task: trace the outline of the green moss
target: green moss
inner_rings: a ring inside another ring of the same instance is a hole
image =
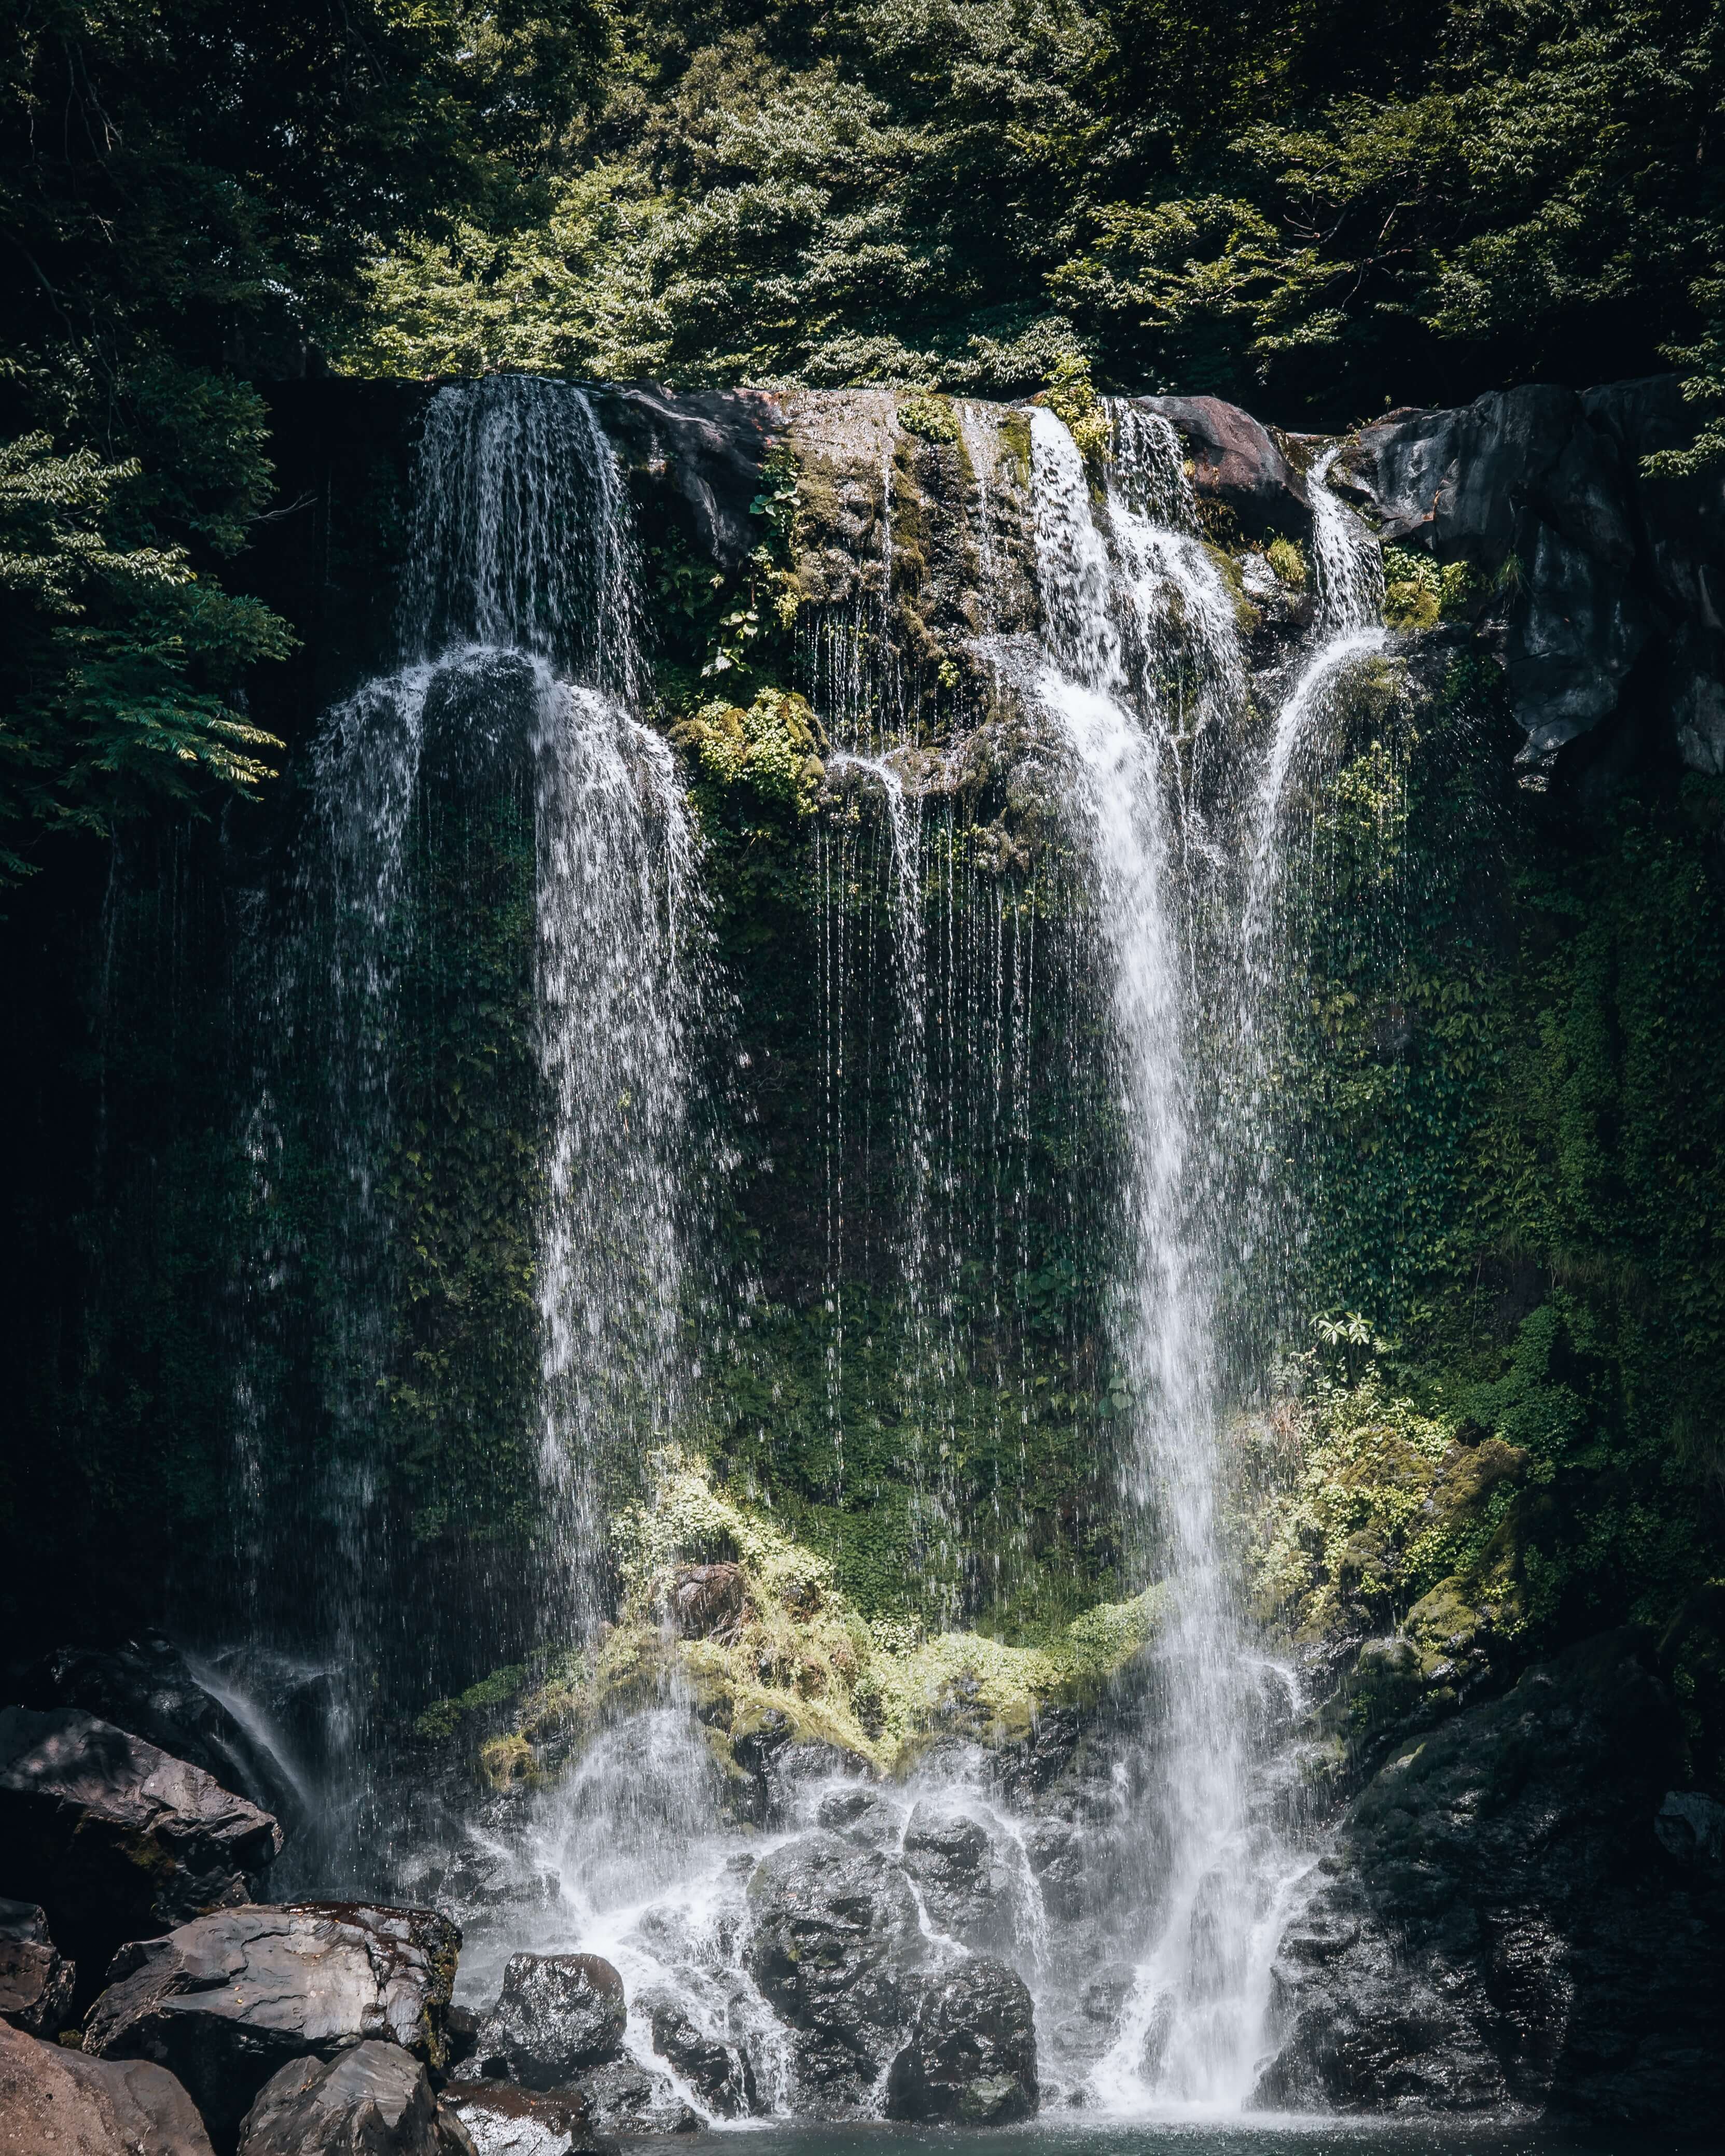
[[[1106,406],[1092,382],[1089,359],[1067,353],[1056,361],[1036,402],[1043,403],[1065,423],[1086,462],[1099,468],[1111,447],[1111,432]]]
[[[1279,581],[1290,590],[1304,591],[1310,582],[1309,567],[1304,549],[1298,542],[1284,536],[1276,536],[1270,541],[1266,549],[1266,557]]]
[[[818,723],[808,702],[797,693],[763,686],[746,709],[716,699],[702,704],[693,716],[672,728],[671,740],[692,756],[702,777],[716,788],[746,789],[764,804],[802,817],[810,814],[823,769],[818,753]]]
[[[832,1563],[793,1537],[762,1510],[716,1485],[706,1462],[672,1446],[651,1457],[652,1497],[621,1512],[613,1529],[624,1594],[622,1616],[591,1657],[571,1658],[559,1676],[522,1696],[511,1732],[480,1749],[480,1771],[495,1784],[535,1776],[566,1755],[612,1714],[657,1696],[670,1681],[694,1701],[722,1766],[737,1772],[735,1745],[766,1726],[788,1730],[796,1740],[828,1744],[886,1772],[904,1768],[937,1728],[995,1743],[1026,1736],[1040,1707],[1054,1700],[1094,1696],[1155,1637],[1163,1594],[1155,1586],[1127,1602],[1091,1609],[1033,1645],[1014,1645],[967,1630],[926,1635],[912,1620],[865,1620],[837,1584]],[[744,1583],[743,1607],[710,1637],[675,1638],[668,1623],[675,1580],[685,1565],[735,1563]]]
[[[906,399],[898,408],[898,424],[906,432],[936,444],[953,444],[960,440],[961,430],[947,398],[920,393]]]

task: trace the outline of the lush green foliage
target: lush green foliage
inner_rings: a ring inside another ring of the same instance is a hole
[[[246,721],[240,688],[245,670],[288,650],[288,628],[256,600],[226,591],[215,572],[242,552],[272,493],[264,408],[250,380],[298,373],[352,321],[371,262],[404,230],[444,232],[463,214],[530,214],[541,161],[592,82],[608,33],[589,0],[469,8],[453,0],[305,8],[264,0],[239,11],[204,0],[26,0],[8,13],[0,72],[0,427],[16,437],[0,447],[0,876],[23,872],[44,836],[71,826],[102,830],[154,802],[203,798],[200,778],[249,792],[266,773],[270,740]]]
[[[695,380],[892,381],[975,391],[1022,391],[1081,350],[1120,388],[1215,391],[1338,423],[1389,400],[1458,398],[1507,379],[1644,370],[1663,340],[1689,343],[1717,262],[1720,18],[1705,0],[1539,0],[1364,12],[1341,0],[1272,8],[1246,0],[1220,14],[1148,0],[999,8],[977,1],[845,0],[837,8],[688,8],[639,0],[619,16],[619,56],[600,93],[547,165],[549,213],[425,235],[375,268],[372,312],[349,358],[372,368],[536,366]]]

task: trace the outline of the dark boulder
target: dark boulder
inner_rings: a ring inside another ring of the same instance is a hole
[[[436,2070],[446,2063],[445,2020],[460,1937],[449,1921],[432,1912],[351,1903],[302,1903],[278,1907],[248,1906],[217,1913],[121,1952],[110,1971],[110,1983],[88,2016],[85,2048],[96,2057],[151,2059],[176,2072],[192,2092],[214,2138],[229,2141],[263,2085],[285,2064],[307,2056],[326,2060],[367,2041],[397,2045]]]
[[[668,1599],[670,1617],[678,1634],[689,1639],[725,1635],[745,1614],[747,1608],[747,1584],[741,1567],[732,1562],[680,1567],[673,1576]]]
[[[511,1957],[506,1965],[500,1999],[480,2024],[471,2056],[463,2071],[475,2078],[506,2078],[530,2089],[544,2091],[568,2086],[580,2071],[616,2056],[621,2047],[627,2015],[623,1979],[612,1964],[598,1957],[583,1953],[542,1955],[524,1953]]]
[[[1218,501],[1234,514],[1241,532],[1250,538],[1276,533],[1302,538],[1312,530],[1312,511],[1306,481],[1271,433],[1249,413],[1214,397],[1161,396],[1133,400],[1140,408],[1158,413],[1174,426],[1190,463],[1192,485],[1197,495]]]
[[[632,2056],[624,2056],[585,2071],[575,2085],[592,2128],[598,2133],[655,2134],[695,2131],[701,2122],[666,2076],[648,2070]]]
[[[1271,2107],[1482,2111],[1514,2104],[1680,2128],[1725,2095],[1725,1896],[1704,1868],[1673,1861],[1659,1829],[1662,1804],[1683,1763],[1682,1727],[1642,1635],[1620,1631],[1584,1643],[1529,1672],[1504,1697],[1465,1709],[1390,1759],[1357,1799],[1276,1955],[1279,2048],[1257,2093]]]
[[[762,1994],[795,2034],[798,2070],[805,2100],[814,2107],[846,2107],[860,2104],[900,2045],[910,2005],[906,1979],[923,1957],[914,1897],[902,1871],[879,1850],[824,1830],[786,1843],[760,1861],[749,1883],[748,1902],[754,1925],[747,1964]]]
[[[681,2002],[668,1994],[657,1994],[640,2002],[649,2012],[654,2050],[693,2088],[711,2111],[726,2118],[747,2115],[755,2109],[757,2092],[752,2069],[746,2052],[701,2028]]]
[[[0,2156],[213,2156],[211,2142],[187,2092],[171,2072],[145,2061],[105,2063],[0,2025]]]
[[[1725,642],[1722,642],[1717,564],[1725,547],[1725,490],[1717,475],[1651,480],[1640,470],[1643,457],[1686,440],[1692,424],[1672,377],[1575,392],[1544,384],[1486,394],[1465,408],[1395,414],[1363,430],[1337,465],[1336,478],[1372,511],[1384,539],[1424,548],[1442,562],[1467,562],[1481,575],[1530,764],[1541,765],[1612,713],[1651,637],[1660,640],[1657,694],[1684,762],[1706,772],[1725,770]]]
[[[105,1650],[69,1645],[52,1650],[27,1674],[21,1688],[22,1703],[36,1709],[74,1707],[205,1771],[221,1786],[290,1821],[300,1804],[291,1777],[266,1745],[252,1737],[229,1710],[198,1680],[182,1651],[161,1635],[147,1634]]]
[[[394,2044],[367,2041],[326,2061],[306,2056],[292,2061],[274,2075],[259,2092],[241,2126],[238,2156],[475,2156],[474,2143],[458,2118],[440,2108],[424,2064]]]
[[[973,1946],[1000,1928],[1005,1917],[1006,1877],[987,1828],[972,1815],[951,1805],[923,1800],[915,1806],[905,1832],[902,1848],[904,1866],[921,1892],[930,1920],[938,1929]]]
[[[43,1906],[56,1943],[94,1983],[122,1941],[157,1935],[213,1908],[248,1902],[282,1843],[273,1817],[219,1786],[208,1774],[79,1709],[36,1712],[14,1707],[0,1711],[0,1892]]]
[[[664,490],[700,551],[726,571],[736,567],[765,535],[765,526],[752,508],[762,490],[762,467],[784,423],[779,406],[768,393],[751,389],[672,393],[644,384],[603,388],[594,394],[607,432],[623,451],[638,488]]]
[[[54,1944],[44,1912],[39,1905],[0,1899],[0,2019],[29,2034],[53,2038],[70,2020],[75,1981],[75,1966],[60,1956]]]
[[[1039,2102],[1036,2043],[1030,1994],[1017,1974],[998,1962],[971,1958],[945,1974],[925,1980],[906,2044],[893,2061],[888,2083],[886,2116],[895,2120],[996,2127],[1034,2116]]]

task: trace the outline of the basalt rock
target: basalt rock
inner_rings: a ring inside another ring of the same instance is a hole
[[[326,2061],[306,2056],[292,2061],[274,2075],[259,2092],[241,2126],[238,2156],[475,2156],[474,2143],[460,2120],[439,2105],[424,2064],[395,2044],[367,2041]]]
[[[52,2038],[69,2021],[75,1981],[75,1965],[62,1958],[54,1947],[42,1907],[31,1904],[0,1899],[0,2019],[29,2034]]]
[[[580,2071],[614,2058],[620,2051],[627,2014],[623,1980],[613,1965],[599,1957],[583,1953],[545,1955],[524,1953],[512,1956],[506,1965],[500,1999],[479,2026],[471,2057],[461,2071],[474,2079],[507,2078],[526,2088],[544,2091],[568,2086]]]
[[[747,2053],[699,2027],[680,2001],[665,1993],[641,2002],[649,2010],[654,2050],[692,2087],[712,2111],[726,2118],[748,2115],[755,2107],[757,2093],[753,2072]]]
[[[1310,532],[1313,517],[1305,480],[1272,434],[1249,413],[1215,398],[1160,396],[1134,400],[1141,408],[1158,413],[1173,426],[1188,455],[1194,494],[1214,500],[1232,512],[1241,532],[1250,538],[1276,533],[1301,538]]]
[[[811,2108],[845,2109],[859,2104],[899,2046],[911,2001],[906,1980],[922,1957],[914,1898],[906,1876],[882,1852],[826,1830],[786,1843],[760,1861],[749,1883],[748,1901],[755,1927],[748,1953],[750,1971],[763,1995],[795,2034],[798,2068],[805,2100]]]
[[[1611,714],[1651,639],[1658,646],[1649,700],[1668,715],[1683,762],[1704,773],[1725,771],[1725,485],[1717,473],[1682,480],[1649,480],[1640,469],[1644,456],[1686,442],[1693,424],[1672,376],[1576,392],[1540,384],[1485,395],[1463,408],[1396,414],[1363,430],[1336,469],[1389,540],[1424,548],[1441,562],[1468,562],[1494,593],[1488,605],[1531,765],[1541,766]]]
[[[71,1707],[82,1710],[203,1771],[218,1784],[277,1816],[291,1817],[298,1804],[292,1782],[278,1761],[196,1677],[182,1651],[161,1635],[146,1634],[107,1650],[68,1645],[49,1653],[26,1675],[21,1689],[23,1702],[36,1709]]]
[[[954,1807],[924,1800],[913,1808],[902,1844],[904,1866],[922,1893],[930,1918],[937,1928],[973,1946],[999,1928],[1005,1885],[1004,1872],[987,1827],[970,1815]]]
[[[593,2137],[585,2101],[575,2089],[540,2094],[501,2082],[457,2083],[444,2095],[441,2109],[467,2133],[476,2156],[573,2156],[574,2151],[607,2147]]]
[[[650,385],[629,385],[597,393],[603,419],[629,458],[640,484],[667,489],[675,500],[696,544],[722,567],[732,570],[761,542],[764,529],[752,506],[761,492],[762,465],[785,422],[778,402],[765,393],[750,390],[669,393]]]
[[[397,2045],[435,2070],[446,2063],[444,2020],[460,1940],[455,1927],[434,1912],[342,1902],[243,1907],[222,1912],[121,1951],[109,1972],[110,1982],[88,2015],[85,2049],[96,2057],[151,2059],[176,2072],[190,2089],[214,2138],[229,2139],[266,2081],[288,2062],[307,2057],[328,2060],[367,2041]]]
[[[42,1905],[54,1940],[94,1983],[121,1942],[159,1934],[216,1907],[246,1902],[282,1843],[275,1818],[221,1787],[205,1772],[79,1709],[34,1712],[13,1707],[0,1712],[0,1892]]]
[[[1271,2107],[1486,2111],[1512,2103],[1680,2129],[1725,2094],[1717,2030],[1725,2025],[1725,1895],[1703,1868],[1673,1858],[1659,1822],[1683,1759],[1681,1726],[1642,1635],[1604,1635],[1527,1672],[1504,1697],[1464,1710],[1392,1758],[1357,1799],[1301,1912],[1281,1940],[1275,1970],[1281,2041],[1257,2097]]]
[[[598,2133],[654,2134],[691,2132],[697,2128],[701,2121],[665,2076],[649,2071],[627,2055],[583,2072],[575,2085],[593,2129]]]
[[[893,2061],[888,2084],[886,2116],[896,2120],[985,2126],[1005,2125],[1034,2115],[1040,2098],[1032,2001],[1023,1981],[999,1962],[971,1958],[942,1976],[926,1979],[906,2044]]]
[[[186,2089],[170,2071],[146,2061],[104,2062],[0,2025],[0,2156],[213,2156],[211,2141]]]
[[[670,1589],[669,1613],[677,1631],[684,1637],[703,1638],[720,1635],[742,1616],[747,1607],[747,1591],[742,1568],[733,1563],[716,1563],[680,1567],[674,1576]]]

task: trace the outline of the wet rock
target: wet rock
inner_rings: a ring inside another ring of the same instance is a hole
[[[1693,769],[1725,769],[1725,664],[1715,565],[1725,539],[1725,493],[1715,475],[1684,480],[1647,480],[1640,471],[1643,456],[1686,440],[1692,424],[1674,377],[1661,377],[1578,393],[1546,384],[1486,394],[1465,408],[1396,414],[1363,430],[1337,465],[1337,478],[1372,511],[1385,539],[1423,548],[1443,562],[1468,562],[1491,590],[1487,609],[1499,625],[1500,654],[1527,738],[1526,761],[1538,767],[1611,714],[1650,638],[1658,633],[1662,646],[1655,701],[1675,726],[1679,752]]]
[[[585,2105],[589,2122],[595,2132],[635,2134],[693,2132],[701,2123],[665,2076],[650,2071],[627,2055],[583,2074],[576,2086]]]
[[[511,1957],[506,1965],[500,1999],[479,2025],[470,2065],[475,2078],[508,2078],[527,2088],[543,2091],[568,2086],[581,2071],[614,2057],[621,2048],[627,2014],[623,1979],[612,1964],[598,1956],[582,1953],[545,1955],[522,1953]]]
[[[29,2034],[51,2038],[69,2022],[75,1982],[75,1966],[60,1956],[54,1944],[44,1912],[39,1905],[0,1899],[0,2019]]]
[[[807,2100],[813,2107],[847,2107],[860,2103],[898,2047],[909,2008],[905,1979],[922,1957],[914,1897],[904,1874],[880,1851],[825,1830],[781,1845],[761,1861],[749,1882],[748,1901],[755,1927],[747,1953],[750,1971],[763,1996],[795,2033],[798,2076]]]
[[[213,2156],[209,2138],[187,2091],[171,2072],[146,2061],[105,2063],[0,2024],[0,2156]]]
[[[762,527],[751,506],[760,493],[762,465],[783,422],[778,404],[767,393],[750,390],[668,393],[652,386],[632,386],[600,390],[596,395],[608,432],[624,448],[639,484],[666,490],[700,550],[726,570],[735,567],[761,539]]]
[[[1667,1791],[1655,1820],[1655,1830],[1661,1845],[1682,1865],[1717,1873],[1725,1872],[1725,1804],[1697,1791]]]
[[[305,2056],[285,2066],[265,2083],[242,2123],[237,2156],[475,2156],[473,2143],[459,2119],[440,2109],[424,2066],[398,2045],[367,2041],[326,2061]]]
[[[397,2045],[436,2070],[446,2063],[444,2020],[460,1940],[456,1928],[435,1912],[356,1903],[298,1903],[280,1907],[250,1906],[218,1912],[121,1951],[109,1972],[110,1982],[87,2017],[85,2050],[97,2057],[152,2059],[180,2075],[215,2137],[231,2137],[265,2082],[287,2062],[308,2056],[326,2060],[369,2040]]]
[[[674,1574],[669,1594],[669,1614],[677,1632],[685,1638],[706,1638],[725,1633],[745,1614],[747,1606],[746,1583],[740,1565],[730,1563],[680,1567]]]
[[[876,1845],[897,1841],[901,1815],[873,1789],[854,1785],[829,1791],[821,1799],[816,1815],[818,1825]]]
[[[1483,2110],[1514,2103],[1676,2128],[1694,2116],[1698,2092],[1721,2087],[1717,2030],[1725,2024],[1725,1901],[1712,1878],[1673,1866],[1655,1829],[1683,1753],[1681,1726],[1642,1635],[1622,1631],[1588,1641],[1526,1674],[1504,1697],[1466,1708],[1392,1758],[1359,1796],[1278,1951],[1275,1975],[1281,2040],[1257,2100],[1275,2107]]]
[[[942,1976],[925,1979],[907,2042],[891,2064],[886,2112],[890,2119],[973,2125],[1005,2125],[1034,2115],[1040,2098],[1032,2001],[1022,1979],[1000,1963],[971,1958]]]
[[[922,1800],[913,1810],[904,1835],[902,1862],[922,1892],[929,1917],[937,1929],[973,1945],[981,1936],[999,1928],[1006,1881],[988,1831],[978,1820],[953,1806]]]
[[[107,1650],[69,1645],[54,1650],[28,1672],[20,1690],[23,1704],[38,1709],[79,1708],[207,1773],[220,1785],[280,1817],[291,1820],[299,1807],[291,1778],[266,1746],[254,1739],[230,1711],[199,1681],[182,1651],[160,1634],[145,1634]]]
[[[1164,397],[1134,399],[1139,408],[1158,413],[1176,429],[1190,463],[1193,489],[1200,498],[1210,497],[1232,511],[1243,534],[1255,537],[1274,532],[1303,538],[1312,529],[1312,512],[1306,482],[1269,429],[1245,411],[1213,397]]]
[[[454,2085],[442,2099],[441,2109],[468,2134],[476,2156],[572,2156],[572,2152],[606,2146],[593,2141],[584,2099],[575,2089],[542,2093],[518,2089],[506,2083],[488,2082]]]
[[[121,1942],[162,1933],[213,1908],[247,1902],[282,1843],[273,1817],[219,1786],[208,1774],[80,1709],[31,1710],[13,1707],[0,1711],[0,1892],[42,1905],[55,1942],[93,1983]]]
[[[669,1994],[660,1994],[641,2002],[649,2015],[654,2051],[665,2060],[719,2116],[731,2118],[747,2115],[754,2110],[757,2093],[754,2076],[747,2053],[708,2033],[696,2024],[682,2003]]]

